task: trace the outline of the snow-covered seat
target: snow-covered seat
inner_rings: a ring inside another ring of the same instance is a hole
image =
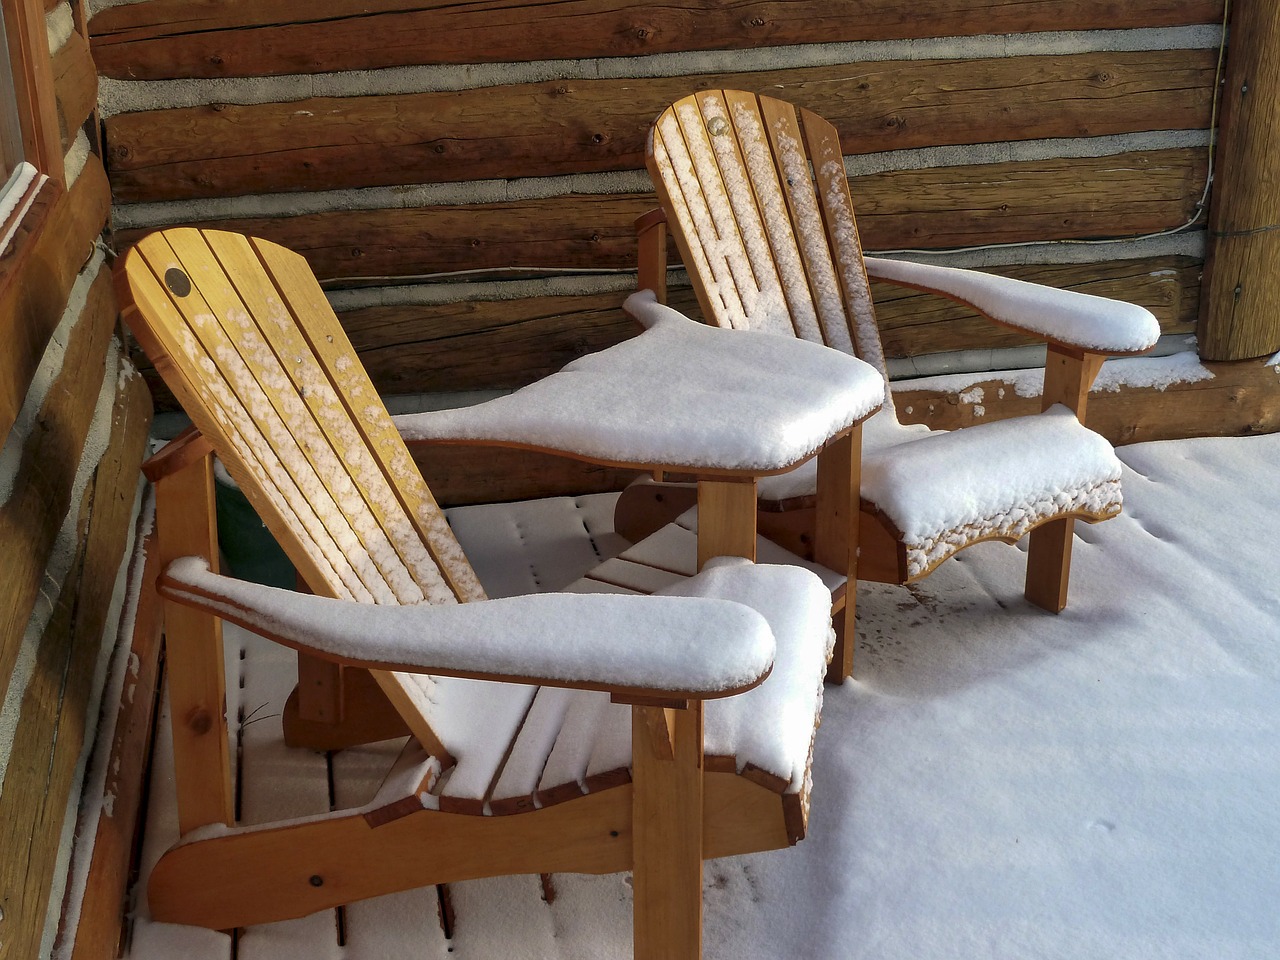
[[[1066,603],[1073,521],[1105,521],[1120,511],[1119,464],[1104,440],[1082,427],[1088,392],[1104,356],[1136,354],[1151,348],[1160,332],[1155,318],[1141,307],[982,273],[862,256],[837,131],[818,115],[770,97],[729,90],[709,90],[679,100],[657,117],[650,134],[646,160],[663,206],[639,219],[641,285],[665,299],[667,228],[672,232],[706,320],[718,326],[798,337],[858,356],[885,371],[867,275],[962,302],[989,319],[1048,342],[1043,416],[977,426],[947,435],[898,424],[885,377],[885,406],[866,425],[857,544],[857,578],[904,584],[926,575],[953,552],[985,539],[1016,540],[1031,531],[1026,587],[1028,600],[1057,613]],[[812,466],[761,481],[760,530],[799,553],[806,553],[823,531],[810,510],[818,484]],[[617,530],[640,538],[686,507],[690,498],[660,483],[630,487],[619,502]],[[854,599],[851,589],[837,623],[838,641],[833,677],[852,672]]]
[[[222,231],[175,229],[149,235],[117,262],[114,274],[126,321],[195,424],[148,463],[155,484],[179,826],[184,837],[154,866],[147,895],[153,919],[223,929],[283,919],[410,887],[500,874],[634,870],[636,956],[696,955],[700,941],[701,859],[786,846],[805,833],[811,743],[831,643],[829,587],[808,570],[724,558],[653,598],[602,588],[488,600],[304,259],[272,243]],[[327,750],[410,732],[412,741],[371,804],[319,817],[245,826],[235,825],[220,627],[226,619],[299,650],[299,684],[283,715],[286,741]],[[826,383],[806,393],[801,375],[767,407],[785,407],[780,445],[721,448],[739,461],[711,463],[710,503],[696,537],[699,553],[749,553],[754,540],[754,476],[833,446],[848,458],[854,426],[881,402],[873,371],[859,361],[797,343],[796,356],[827,371]],[[215,451],[315,595],[245,583],[218,575],[212,477]],[[721,354],[720,362],[751,365],[753,348],[742,336],[670,318],[619,350],[634,359],[656,337],[662,348]],[[591,410],[601,369],[623,376],[628,365],[605,357],[588,364],[586,396],[554,392],[560,432]],[[640,442],[653,433],[654,403],[612,427]],[[670,414],[702,397],[685,382],[671,388]],[[585,723],[602,704],[616,722]],[[654,465],[703,470],[697,461]],[[662,393],[650,369],[643,382]]]

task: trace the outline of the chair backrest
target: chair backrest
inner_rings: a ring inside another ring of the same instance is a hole
[[[451,603],[484,598],[483,590],[304,258],[275,244],[228,232],[181,228],[150,234],[133,248],[115,276],[126,322],[195,425],[209,439],[222,461],[313,592],[324,596],[376,603]],[[420,679],[385,673],[378,680],[402,709],[407,699],[424,716],[431,711]]]
[[[812,112],[767,96],[732,90],[710,90],[677,100],[658,117],[650,131],[646,161],[706,319],[721,326],[790,334],[854,354],[886,372],[838,138],[834,126]]]

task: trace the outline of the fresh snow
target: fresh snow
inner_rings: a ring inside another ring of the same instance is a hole
[[[867,257],[865,263],[869,276],[924,289],[936,290],[970,305],[988,317],[1054,341],[1104,353],[1120,354],[1141,352],[1153,346],[1159,337],[1159,323],[1147,309],[1133,304],[981,272],[907,261]]]
[[[771,669],[775,640],[763,617],[744,605],[717,598],[716,585],[727,582],[733,595],[800,593],[809,597],[822,586],[812,574],[794,567],[745,567],[707,572],[685,583],[680,595],[656,598],[547,593],[460,604],[402,606],[359,604],[245,582],[211,573],[205,561],[187,556],[168,565],[166,596],[213,610],[251,630],[338,657],[450,675],[543,678],[550,683],[643,688],[711,695],[755,683]]]
[[[1099,526],[1077,526],[1070,606],[1057,617],[1032,607],[1020,597],[1024,552],[999,544],[979,544],[910,589],[861,583],[856,680],[826,690],[823,722],[816,738],[809,836],[794,848],[706,863],[704,876],[705,948],[708,960],[788,958],[902,960],[1255,960],[1280,954],[1280,807],[1274,800],[1280,785],[1280,612],[1274,544],[1280,536],[1280,507],[1272,482],[1280,468],[1280,435],[1143,444],[1121,448],[1126,513]],[[554,875],[550,904],[536,876],[449,884],[455,918],[451,941],[440,936],[434,889],[353,904],[346,912],[346,945],[337,946],[333,913],[242,931],[240,958],[630,958],[630,878]],[[244,725],[249,773],[271,767],[282,774],[267,791],[245,774],[246,815],[258,819],[328,811],[325,757],[280,747],[277,713],[292,682],[291,653],[260,644],[231,628],[227,658],[247,683],[229,688],[230,708],[263,719]],[[230,940],[219,933],[151,924],[140,896],[130,958],[165,960],[178,955],[229,960]],[[365,804],[397,750],[371,746],[333,757],[338,804]],[[490,507],[495,523],[569,540],[587,537],[582,521],[548,502]],[[162,723],[143,872],[173,835],[170,769]],[[550,560],[538,553],[536,576],[563,586],[575,572]],[[583,569],[599,560],[573,548],[566,552]],[[580,497],[592,525],[606,512]]]
[[[514,393],[469,407],[401,416],[394,419],[407,440],[477,440],[561,450],[599,461],[765,472],[790,467],[816,452],[827,439],[873,412],[883,400],[883,380],[869,365],[821,345],[767,334],[726,330],[697,323],[655,301],[651,291],[632,294],[623,307],[646,327],[639,336],[574,361],[555,374]]]

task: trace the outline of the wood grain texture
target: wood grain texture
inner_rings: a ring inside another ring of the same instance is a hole
[[[333,98],[241,106],[226,104],[120,114],[107,120],[107,148],[114,192],[120,202],[455,181],[643,169],[643,146],[649,123],[669,103],[693,89],[739,88],[765,90],[820,113],[835,125],[845,150],[855,154],[917,147],[1053,137],[1079,137],[1158,129],[1200,129],[1208,126],[1215,59],[1211,50],[1178,50],[964,60],[902,61],[755,72],[633,79],[561,80],[448,92]]]
[[[639,471],[598,466],[544,453],[495,447],[445,446],[409,443],[410,451],[441,506],[510,501],[621,490],[639,475]]]
[[[614,293],[425,305],[377,306],[346,312],[339,317],[377,389],[384,395],[517,388],[547,376],[579,356],[606,348],[635,334],[638,328],[620,310],[629,290]],[[1166,335],[1193,332],[1199,292],[1199,260],[1186,257],[1162,257],[1079,265],[1045,264],[989,268],[989,272],[1137,303],[1155,312]],[[990,322],[946,299],[873,282],[872,287],[886,356],[900,358],[961,350],[997,349],[1038,343]],[[176,410],[176,403],[144,355],[137,351],[133,356],[155,394],[158,409]],[[689,316],[701,316],[691,287],[671,288],[669,303]]]
[[[1180,226],[1195,216],[1206,173],[1206,154],[1199,148],[1176,148],[1089,158],[1065,158],[888,171],[849,178],[860,234],[867,251],[913,248],[939,249],[988,243],[1131,236]],[[518,269],[534,276],[540,271],[607,268],[635,270],[638,254],[631,221],[657,204],[653,194],[569,195],[536,200],[396,210],[336,211],[293,217],[242,219],[188,224],[231,229],[272,240],[303,254],[322,281],[356,284],[363,278],[413,277],[453,271]],[[148,231],[135,229],[116,234],[121,248]]]
[[[73,960],[109,960],[119,955],[133,855],[139,834],[145,775],[149,762],[160,669],[160,600],[151,585],[159,573],[159,556],[152,536],[140,556],[145,562],[131,572],[131,582],[142,581],[129,656],[138,669],[126,677],[119,704],[104,703],[104,712],[115,710],[116,722],[108,754],[106,792],[115,798],[109,810],[104,806],[94,826],[93,853],[71,954]]]
[[[1214,22],[1222,13],[1219,0],[1145,0],[1136,4],[1106,0],[994,2],[990,0],[923,0],[905,17],[897,0],[865,0],[857,4],[834,4],[820,0],[701,0],[669,6],[638,5],[621,0],[574,0],[562,3],[505,2],[460,4],[437,0],[358,2],[351,0],[286,0],[266,6],[252,0],[154,0],[100,11],[91,21],[95,57],[105,75],[126,78],[251,76],[364,69],[434,63],[473,63],[546,59],[548,49],[563,58],[632,56],[704,49],[747,49],[794,44],[1031,32],[1169,26]]]
[[[75,277],[89,257],[107,219],[111,201],[106,175],[99,160],[91,156],[76,183],[59,199],[21,267],[21,274],[0,291],[0,341],[6,348],[0,352],[0,437],[8,436],[51,335],[61,319]]]
[[[71,503],[73,485],[94,411],[116,315],[109,274],[103,271],[94,282],[84,312],[69,338],[62,370],[53,383],[37,417],[37,424],[23,444],[22,456],[9,500],[0,508],[0,542],[6,546],[6,576],[0,579],[0,677],[11,673],[22,637],[33,611],[52,548]]]
[[[1232,35],[1225,78],[1220,142],[1217,148],[1218,166],[1211,207],[1210,245],[1206,269],[1207,280],[1200,331],[1201,355],[1207,359],[1236,360],[1262,356],[1280,350],[1280,294],[1274,279],[1280,267],[1280,178],[1276,156],[1280,148],[1280,8],[1273,4],[1235,4],[1232,14]]]
[[[1087,425],[1117,445],[1140,442],[1208,436],[1242,436],[1280,432],[1280,374],[1262,361],[1242,361],[1230,363],[1205,363],[1215,379],[1205,381],[1173,384],[1163,390],[1149,387],[1125,387],[1117,391],[1095,391],[1090,395]],[[995,374],[989,379],[972,385],[982,389],[981,416],[976,415],[975,403],[961,400],[958,395],[923,389],[894,391],[895,401],[902,422],[921,422],[937,429],[955,429],[983,422],[1039,412],[1040,397],[1022,398]]]
[[[150,422],[150,401],[140,381],[126,380],[116,398],[111,440],[80,505],[78,553],[62,586],[38,649],[36,666],[22,699],[12,754],[0,800],[0,900],[5,904],[4,937],[0,942],[0,958],[36,957],[47,913],[62,906],[48,903],[70,797],[87,732],[97,721],[86,714],[99,653],[104,642],[114,641],[114,625],[108,622],[111,600],[133,516],[141,460]]]
[[[1156,314],[1164,334],[1194,333],[1199,296],[1201,262],[1192,257],[1159,257],[1086,264],[1043,264],[982,268],[986,272],[1139,304]],[[996,349],[1040,343],[1013,330],[994,324],[953,301],[872,280],[871,286],[886,357],[899,358],[968,349]]]
[[[79,130],[96,107],[98,82],[96,69],[91,57],[88,43],[79,33],[73,33],[53,58],[52,62],[59,127],[64,151],[69,148]]]

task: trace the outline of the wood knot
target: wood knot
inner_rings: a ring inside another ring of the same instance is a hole
[[[209,733],[213,727],[213,720],[209,711],[201,707],[196,707],[188,714],[186,727],[198,735],[203,735]]]

